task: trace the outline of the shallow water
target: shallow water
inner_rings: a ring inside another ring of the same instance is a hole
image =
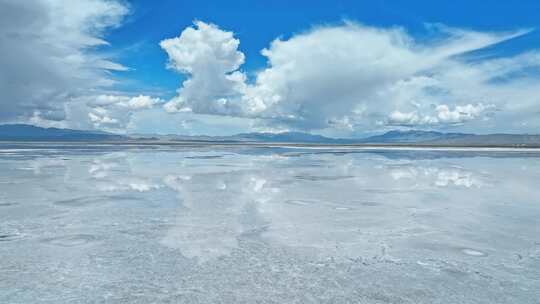
[[[0,147],[0,303],[140,303],[161,302],[184,303],[540,303],[540,153],[499,151],[438,151],[313,149],[269,147],[83,147],[42,144],[37,146],[15,145]]]

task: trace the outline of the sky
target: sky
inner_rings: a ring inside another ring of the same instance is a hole
[[[410,129],[481,133],[540,133],[540,1],[407,1],[403,0],[343,1],[260,1],[30,0],[0,0],[0,123],[27,123],[47,127],[102,130],[111,132],[201,135],[228,135],[245,132],[273,132],[298,131],[337,137],[360,137],[397,129]]]

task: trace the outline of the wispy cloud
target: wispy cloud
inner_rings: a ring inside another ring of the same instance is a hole
[[[93,52],[96,47],[108,44],[103,38],[106,30],[120,26],[123,18],[128,12],[128,8],[120,1],[91,0],[71,1],[47,0],[32,0],[26,1],[6,0],[0,2],[0,85],[1,99],[5,101],[0,103],[0,121],[23,121],[31,118],[38,122],[58,122],[66,120],[66,104],[72,97],[83,95],[97,88],[111,86],[114,82],[109,78],[108,70],[118,71],[125,70],[125,67]]]

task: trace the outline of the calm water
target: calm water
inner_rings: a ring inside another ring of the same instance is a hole
[[[161,302],[184,303],[540,303],[540,154],[495,152],[361,151],[239,147],[132,148],[94,147],[87,148],[43,146],[39,148],[0,145],[0,303],[142,303]]]

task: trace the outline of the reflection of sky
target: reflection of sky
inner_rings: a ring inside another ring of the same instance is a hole
[[[370,154],[291,154],[216,149],[212,150],[148,151],[131,151],[23,158],[18,160],[0,156],[0,211],[4,212],[0,232],[47,240],[48,243],[77,248],[81,244],[95,243],[95,250],[107,250],[107,240],[114,241],[115,246],[127,246],[129,255],[140,250],[169,250],[204,265],[241,252],[245,241],[257,242],[271,249],[289,250],[310,259],[360,260],[366,263],[403,263],[431,269],[442,263],[467,263],[474,257],[492,276],[503,275],[510,268],[519,266],[516,259],[537,259],[534,242],[539,242],[540,190],[536,184],[540,177],[540,158],[474,158],[402,159]],[[127,241],[136,239],[141,242],[137,250]],[[70,234],[68,239],[55,237]]]
[[[404,231],[410,223],[410,208],[436,213],[433,206],[426,206],[422,203],[429,197],[442,197],[431,204],[462,203],[473,197],[496,197],[500,199],[508,195],[494,195],[493,190],[500,192],[511,184],[510,190],[528,184],[536,179],[530,176],[538,173],[526,163],[536,164],[534,159],[507,159],[496,166],[490,166],[491,159],[479,159],[473,162],[469,159],[398,161],[370,155],[348,155],[308,154],[302,157],[289,157],[281,155],[248,155],[219,152],[202,152],[185,151],[181,153],[156,152],[148,153],[115,152],[96,156],[81,162],[59,158],[36,158],[16,168],[20,170],[29,169],[36,178],[50,171],[71,172],[70,180],[65,180],[66,185],[86,188],[91,185],[98,192],[125,194],[129,193],[158,191],[166,189],[176,192],[176,197],[184,208],[178,214],[177,226],[170,229],[163,243],[187,252],[195,252],[191,256],[204,258],[202,249],[187,248],[196,244],[208,251],[211,256],[217,256],[235,246],[235,239],[241,234],[256,227],[243,227],[242,218],[246,209],[254,207],[261,226],[265,227],[262,237],[270,241],[295,246],[318,248],[323,251],[337,245],[351,247],[339,249],[342,253],[359,251],[353,247],[366,248],[362,231],[398,226]],[[450,193],[454,196],[443,200],[445,187],[464,189]],[[466,206],[462,210],[487,207],[476,202]],[[513,179],[504,179],[500,171],[513,173]],[[482,190],[494,183],[500,184],[496,189]],[[87,167],[85,174],[81,167]]]
[[[392,178],[396,180],[408,179],[413,181],[416,183],[432,183],[437,186],[441,187],[454,186],[459,186],[468,188],[473,187],[482,187],[487,185],[485,176],[463,168],[454,166],[446,167],[425,167],[407,164],[405,165],[391,166],[388,170]]]

